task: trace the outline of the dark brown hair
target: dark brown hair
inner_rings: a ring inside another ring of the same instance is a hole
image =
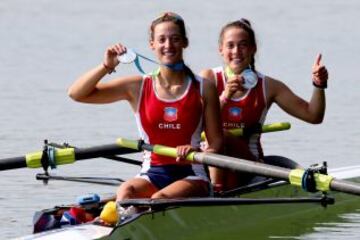
[[[224,26],[221,30],[219,37],[218,44],[221,45],[222,45],[225,32],[229,29],[234,27],[235,28],[240,28],[244,30],[248,33],[249,37],[250,44],[255,47],[255,52],[257,48],[257,46],[255,34],[252,28],[249,20],[242,18],[239,20],[237,20],[229,23]],[[252,59],[250,64],[253,71],[254,69],[255,71],[255,59],[253,55],[252,58]]]
[[[152,22],[150,28],[150,41],[154,40],[154,30],[157,25],[164,22],[172,22],[175,24],[179,27],[180,34],[184,41],[186,47],[188,46],[189,42],[187,36],[185,25],[183,18],[177,14],[172,12],[165,12],[158,17],[154,20]],[[190,77],[193,81],[196,81],[196,78],[192,70],[185,64],[184,65],[184,70]]]
[[[160,23],[167,22],[172,22],[178,26],[180,31],[180,34],[184,41],[185,42],[185,46],[188,46],[189,41],[188,40],[186,32],[185,24],[183,19],[178,14],[171,12],[166,12],[162,14],[154,20],[152,22],[150,28],[150,40],[154,40],[154,30],[156,26]]]

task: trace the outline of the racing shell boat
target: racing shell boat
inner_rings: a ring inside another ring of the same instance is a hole
[[[97,218],[105,204],[112,199],[101,200],[95,207],[93,203],[78,205],[59,206],[51,209],[43,210],[37,213],[37,219],[44,216],[48,219],[53,217],[60,221],[65,211],[75,207],[80,207],[90,214],[94,214],[95,219],[83,224],[62,226],[58,225],[56,229],[27,236],[17,239],[115,239],[119,240],[132,239],[238,239],[240,235],[243,239],[265,239],[271,236],[284,236],[304,234],[311,231],[316,223],[335,221],[339,218],[339,214],[355,211],[360,208],[360,202],[358,197],[350,194],[333,191],[325,193],[308,193],[282,180],[264,179],[235,190],[220,194],[216,197],[202,198],[172,199],[131,199],[117,203],[123,206],[137,206],[140,211],[129,216],[121,217],[115,225],[108,225]],[[355,182],[360,182],[360,166],[351,166],[353,167],[334,169],[329,173],[337,179],[348,180]]]
[[[263,177],[245,186],[226,192],[216,193],[213,197],[205,198],[165,199],[130,199],[116,203],[124,207],[133,206],[138,210],[131,214],[121,215],[111,224],[105,222],[99,216],[111,199],[90,198],[72,205],[60,206],[36,212],[34,219],[34,234],[18,239],[138,239],[239,239],[239,237],[249,239],[263,239],[272,236],[282,236],[303,234],[311,230],[315,223],[325,221],[335,221],[340,213],[353,212],[360,207],[359,194],[360,196],[360,166],[354,166],[346,168],[334,169],[327,174],[326,166],[313,167],[306,169],[293,169],[253,162],[216,154],[193,152],[187,156],[187,160],[248,173]],[[115,160],[140,165],[139,161],[126,158],[120,155],[146,150],[158,154],[172,157],[176,156],[176,149],[159,145],[150,145],[142,142],[125,139],[118,139],[116,144],[112,144],[80,149],[68,145],[62,146],[46,143],[43,150],[19,157],[0,159],[0,170],[28,167],[34,168],[43,167],[46,173],[37,177],[46,181],[56,179],[81,182],[104,183],[98,179],[92,178],[61,177],[48,175],[47,168],[62,164],[68,164],[80,160],[101,157],[110,158]],[[114,184],[118,185],[121,179],[105,179],[108,183],[117,180]]]

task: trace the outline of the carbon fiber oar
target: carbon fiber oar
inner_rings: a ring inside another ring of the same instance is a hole
[[[301,187],[303,183],[303,178],[306,171],[303,169],[290,169],[266,164],[217,154],[201,152],[191,152],[186,159],[190,161],[194,161],[212,166],[240,171],[262,176],[280,179],[288,181],[292,185]],[[325,192],[332,190],[351,194],[360,195],[360,186],[359,184],[348,181],[336,179],[332,176],[318,173],[314,173],[315,188],[316,190]],[[153,145],[147,144],[137,141],[120,138],[116,142],[121,146],[139,150],[148,150],[160,155],[177,158],[177,153],[176,148],[169,147],[161,145]]]
[[[131,153],[138,152],[138,150],[131,149],[122,147],[117,144],[109,144],[107,145],[102,145],[93,147],[85,148],[63,148],[61,149],[55,148],[51,151],[45,149],[40,151],[29,153],[24,156],[1,159],[0,162],[0,171],[3,170],[22,168],[28,167],[29,168],[39,168],[41,167],[46,168],[49,166],[53,166],[65,164],[70,164],[76,161],[81,160],[101,157],[106,156],[111,156],[119,154],[127,154]]]
[[[27,167],[32,168],[37,168],[42,167],[46,170],[49,166],[53,167],[57,165],[68,164],[74,163],[75,161],[93,158],[102,157],[110,158],[115,160],[122,161],[122,159],[113,155],[133,153],[140,150],[132,150],[128,148],[124,148],[116,144],[109,144],[107,145],[103,145],[86,148],[78,148],[68,147],[64,149],[62,145],[58,145],[54,151],[48,151],[48,149],[44,149],[44,150],[26,154],[25,156],[15,157],[0,159],[0,171]],[[286,122],[267,124],[254,129],[238,129],[228,130],[235,136],[241,136],[247,132],[270,132],[286,130],[291,127],[290,123]],[[127,162],[133,164],[140,165],[139,161],[125,160],[122,162]],[[50,145],[46,141],[45,146]],[[203,138],[206,138],[203,133]]]

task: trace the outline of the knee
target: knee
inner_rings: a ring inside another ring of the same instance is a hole
[[[170,198],[168,195],[160,191],[157,191],[159,192],[154,192],[156,193],[152,194],[151,199],[159,199],[164,198],[162,199]]]
[[[125,182],[124,184],[123,182],[123,184],[119,186],[118,191],[131,192],[131,193],[135,192],[135,187],[131,184]]]
[[[119,200],[130,198],[135,194],[135,188],[131,184],[127,184],[125,183],[120,186],[119,187],[117,191],[117,195],[116,199]]]

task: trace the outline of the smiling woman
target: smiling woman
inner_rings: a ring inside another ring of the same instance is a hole
[[[225,154],[235,157],[243,158],[255,161],[278,165],[292,168],[297,166],[291,160],[283,157],[264,157],[260,139],[260,133],[253,130],[264,124],[267,113],[272,104],[275,103],[283,110],[289,114],[304,121],[315,124],[321,123],[324,117],[325,111],[325,89],[327,85],[328,73],[325,67],[321,62],[321,55],[319,54],[315,60],[312,69],[312,75],[314,88],[312,96],[310,101],[306,101],[294,94],[283,82],[264,75],[256,70],[255,65],[255,55],[257,51],[257,47],[255,33],[250,23],[247,19],[242,19],[226,24],[221,30],[218,45],[219,52],[225,65],[210,69],[206,69],[202,71],[201,75],[216,84],[220,100],[222,119],[222,124],[224,129],[238,128],[245,128],[249,134],[237,137],[231,136],[226,136],[225,141]],[[230,189],[251,180],[252,176],[248,176],[235,172],[217,168],[210,168],[211,181],[220,189]]]
[[[205,196],[209,194],[209,182],[203,166],[199,164],[193,164],[183,161],[186,155],[191,151],[200,148],[201,132],[205,129],[209,144],[206,152],[217,152],[221,148],[222,140],[221,124],[219,118],[219,103],[214,85],[194,75],[192,71],[185,65],[183,58],[183,51],[189,44],[183,19],[175,13],[168,12],[163,14],[152,22],[150,29],[150,46],[160,63],[160,70],[143,76],[129,76],[116,78],[108,82],[99,81],[107,74],[113,73],[120,62],[118,57],[126,54],[127,48],[119,43],[109,47],[105,52],[103,63],[84,74],[72,84],[68,92],[71,98],[77,101],[88,103],[110,103],[121,100],[127,100],[134,111],[141,137],[145,143],[166,145],[177,148],[177,158],[160,156],[155,153],[145,152],[143,166],[140,174],[121,185],[117,193],[117,201],[129,198],[165,198],[199,196]]]

